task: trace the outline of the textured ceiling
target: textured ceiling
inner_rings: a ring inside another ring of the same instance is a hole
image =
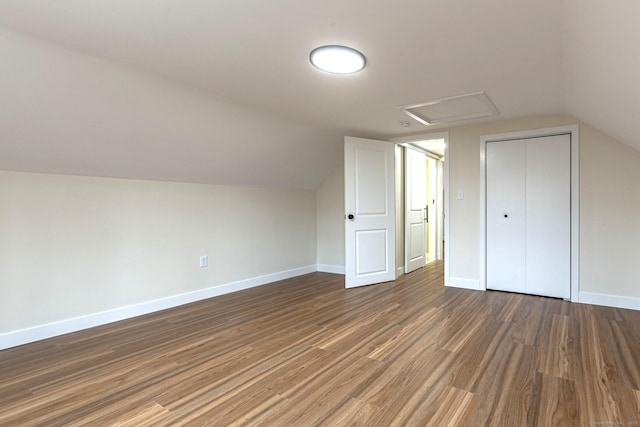
[[[0,100],[5,122],[14,138],[0,143],[0,168],[217,183],[254,184],[314,188],[340,163],[342,135],[382,138],[432,130],[408,118],[396,107],[484,90],[502,114],[496,119],[543,114],[568,113],[593,124],[630,145],[637,144],[635,123],[628,108],[637,100],[638,85],[632,84],[638,70],[638,54],[621,41],[633,27],[633,16],[638,16],[637,5],[615,6],[592,0],[528,0],[515,2],[504,0],[414,1],[350,0],[311,2],[280,0],[266,1],[143,0],[135,1],[71,0],[0,0],[0,23],[6,71],[0,87],[7,95]],[[368,66],[361,74],[344,76],[324,74],[307,63],[310,49],[325,44],[347,44],[366,54]],[[26,98],[41,104],[34,108],[21,105]],[[34,118],[43,124],[33,129],[25,121]],[[54,156],[53,151],[68,153],[75,149],[76,155]],[[407,130],[399,122],[411,121]],[[600,100],[611,102],[604,109]]]

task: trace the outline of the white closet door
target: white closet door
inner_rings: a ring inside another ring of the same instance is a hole
[[[571,165],[570,160],[570,135],[559,135],[547,137],[528,139],[526,145],[526,263],[527,267],[526,282],[526,293],[564,298],[570,298],[571,209],[570,204],[571,197],[570,178]]]
[[[486,151],[486,264],[487,289],[526,293],[525,222],[526,218],[525,193],[525,169],[526,143],[523,139],[515,141],[493,142],[487,144]]]
[[[571,184],[570,135],[555,136],[487,143],[486,150],[486,268],[487,288],[563,298],[570,298],[571,238]]]

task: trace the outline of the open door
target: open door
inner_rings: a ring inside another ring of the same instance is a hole
[[[427,163],[427,155],[410,148],[406,148],[405,153],[405,261],[405,274],[423,267],[426,261],[426,242],[425,221],[427,220],[428,210],[426,193],[427,173],[426,167]]]
[[[395,143],[350,137],[345,137],[345,284],[348,288],[395,280],[396,276],[395,247],[396,243],[395,184]]]
[[[428,207],[427,212],[426,225],[427,243],[426,241],[427,252],[426,263],[441,259],[441,242],[442,240],[440,231],[441,221],[441,201],[438,195],[441,184],[440,174],[442,161],[432,158],[427,158],[428,171],[427,174],[427,191],[428,197],[426,202]]]

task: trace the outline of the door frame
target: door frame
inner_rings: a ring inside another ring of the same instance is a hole
[[[442,139],[445,141],[443,178],[442,182],[444,194],[444,206],[442,207],[444,220],[443,234],[444,246],[444,282],[445,286],[449,286],[450,268],[450,258],[449,203],[449,131],[443,132],[426,133],[390,139],[390,141],[402,146],[418,141],[436,139]],[[405,177],[398,177],[399,180],[403,180]],[[404,248],[404,241],[401,246]],[[402,204],[402,200],[397,203]],[[404,229],[402,235],[404,237]]]
[[[555,127],[481,136],[480,141],[480,256],[479,264],[480,270],[480,279],[479,290],[486,290],[486,197],[486,144],[492,142],[570,134],[571,143],[571,225],[571,285],[570,298],[573,303],[579,301],[579,180],[579,125],[567,125]]]

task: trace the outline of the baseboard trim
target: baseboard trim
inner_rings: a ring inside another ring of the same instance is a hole
[[[448,283],[445,283],[445,286],[465,289],[476,290],[481,290],[480,284],[480,280],[469,279],[450,277]]]
[[[397,267],[396,272],[396,277],[398,277],[404,274],[405,274],[405,270],[404,266],[399,266],[401,267]]]
[[[640,298],[627,297],[603,294],[584,292],[579,292],[579,303],[589,304],[612,307],[636,310],[640,310]]]
[[[345,267],[343,266],[332,265],[318,264],[317,267],[317,271],[322,272],[345,275]]]
[[[311,265],[233,282],[186,293],[163,298],[69,319],[0,334],[0,350],[25,344],[81,330],[170,308],[233,292],[263,285],[277,281],[310,273],[317,271],[318,265]]]

